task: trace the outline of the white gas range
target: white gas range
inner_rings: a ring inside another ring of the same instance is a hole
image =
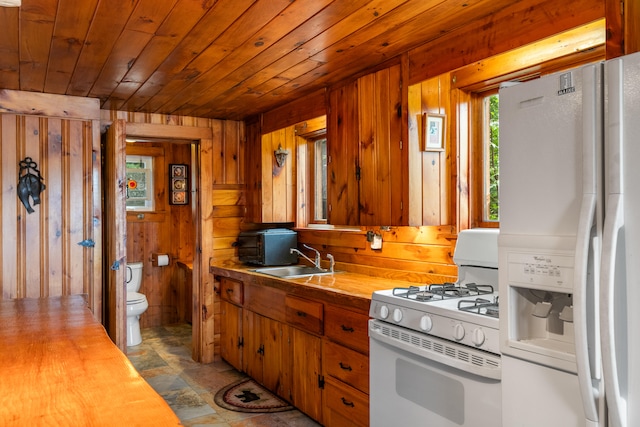
[[[373,292],[370,310],[369,334],[370,338],[371,426],[403,425],[474,426],[500,426],[501,376],[501,361],[499,347],[497,230],[473,229],[459,233],[454,258],[459,273],[457,282],[392,289]]]

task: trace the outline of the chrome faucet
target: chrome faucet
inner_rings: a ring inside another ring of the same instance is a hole
[[[317,268],[321,268],[320,265],[320,252],[313,248],[305,244],[303,244],[304,247],[315,252],[315,254],[316,252],[315,261],[310,258],[296,248],[290,248],[290,252],[291,254],[296,253],[304,258],[314,265]]]
[[[305,248],[315,252],[315,260],[313,260],[300,251],[296,248],[290,248],[290,252],[291,254],[295,253],[304,258],[311,263],[317,268],[322,270],[321,263],[321,255],[319,251],[305,244],[302,244]],[[335,261],[333,255],[327,253],[327,258],[330,263],[330,267],[329,271],[334,273],[334,269]]]
[[[330,262],[330,272],[334,273],[334,268],[335,262],[334,258],[332,254],[327,254],[327,258]]]

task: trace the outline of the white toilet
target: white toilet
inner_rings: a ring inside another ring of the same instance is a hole
[[[134,346],[140,344],[142,340],[139,321],[140,317],[148,308],[148,302],[144,294],[136,292],[140,289],[141,283],[143,263],[141,262],[127,263],[127,271],[126,275],[127,283],[126,287],[127,291],[127,346]]]

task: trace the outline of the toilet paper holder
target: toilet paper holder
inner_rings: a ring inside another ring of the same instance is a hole
[[[169,254],[159,253],[153,253],[152,256],[152,265],[157,267],[162,266],[167,266],[171,263],[171,258]]]

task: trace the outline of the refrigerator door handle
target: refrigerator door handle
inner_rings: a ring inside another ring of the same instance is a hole
[[[591,230],[594,223],[596,200],[595,194],[584,194],[579,219],[575,255],[574,282],[573,307],[574,313],[575,338],[577,371],[585,418],[590,421],[597,423],[599,419],[596,401],[599,397],[599,391],[594,386],[593,380],[597,377],[597,373],[592,372],[588,342],[587,295],[587,279],[589,263],[589,252],[591,248],[592,238]],[[597,359],[594,363],[594,369],[598,369]],[[593,357],[598,358],[598,350]],[[600,338],[596,335],[596,343]]]
[[[621,397],[615,340],[614,307],[615,270],[616,250],[618,242],[618,235],[624,225],[623,205],[623,194],[612,194],[608,196],[603,235],[603,245],[600,284],[600,295],[601,341],[603,365],[603,373],[608,405],[611,427],[627,427],[627,404],[626,399]]]

